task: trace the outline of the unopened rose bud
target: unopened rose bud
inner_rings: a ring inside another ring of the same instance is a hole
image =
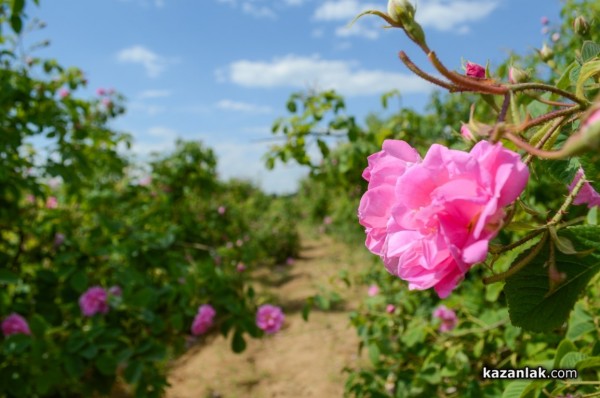
[[[581,36],[587,36],[590,30],[590,26],[587,20],[582,16],[578,16],[574,21],[573,25],[574,31],[577,34]]]
[[[523,83],[529,81],[530,77],[529,73],[526,71],[515,67],[511,67],[510,66],[508,75],[509,79],[509,82],[513,84],[519,83]]]
[[[538,51],[540,55],[542,60],[546,62],[552,58],[554,54],[553,50],[545,43],[544,44],[541,50]]]
[[[407,22],[414,20],[415,10],[414,6],[407,0],[388,0],[388,14],[392,20],[396,22],[401,25],[403,25]]]
[[[465,69],[466,73],[466,76],[476,78],[485,78],[486,72],[484,67],[480,65],[475,63],[467,62],[466,65]]]
[[[553,42],[557,42],[560,38],[560,34],[558,33],[553,33],[551,37],[551,39]]]
[[[475,138],[471,132],[467,124],[463,124],[461,127],[460,132],[464,139],[471,141],[475,141]]]
[[[547,25],[549,23],[549,19],[545,16],[543,16],[542,18],[541,16],[541,21],[542,25]]]

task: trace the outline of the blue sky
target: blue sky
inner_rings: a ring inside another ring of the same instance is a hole
[[[277,167],[274,172],[267,171],[261,158],[269,145],[263,141],[271,137],[270,127],[274,119],[285,114],[285,102],[291,92],[308,88],[335,88],[347,97],[348,112],[362,119],[367,113],[380,110],[380,96],[385,90],[400,89],[403,106],[421,109],[432,87],[409,74],[397,58],[398,50],[404,50],[420,65],[429,70],[418,49],[397,30],[382,30],[383,22],[374,17],[366,17],[349,29],[346,24],[359,12],[368,8],[386,10],[387,0],[42,0],[40,7],[30,6],[29,15],[47,22],[47,28],[28,35],[28,43],[50,38],[51,45],[36,55],[58,58],[62,65],[81,67],[89,80],[89,88],[74,95],[93,96],[98,88],[113,88],[127,96],[127,113],[114,123],[115,129],[131,133],[135,140],[133,150],[143,160],[150,151],[171,149],[176,138],[199,139],[214,148],[219,158],[219,172],[222,177],[247,177],[271,192],[290,192],[304,171],[297,167]],[[489,60],[493,65],[504,59],[509,48],[521,53],[541,46],[548,36],[542,34],[540,19],[544,15],[557,24],[559,0],[419,0],[416,19],[424,26],[429,44],[449,67],[459,70],[462,58],[483,64]]]

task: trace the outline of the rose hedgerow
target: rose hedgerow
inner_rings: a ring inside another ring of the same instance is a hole
[[[504,208],[515,200],[525,188],[529,175],[529,171],[518,155],[500,145],[481,140],[469,153],[450,149],[436,144],[431,147],[422,161],[415,149],[403,141],[387,140],[383,144],[383,150],[370,156],[363,177],[369,182],[368,189],[361,199],[359,210],[359,221],[366,229],[366,245],[370,251],[382,258],[389,272],[409,282],[409,288],[423,290],[433,287],[441,298],[447,297],[461,280],[473,264],[483,261],[487,255],[489,241],[494,238],[502,225],[505,214]]]

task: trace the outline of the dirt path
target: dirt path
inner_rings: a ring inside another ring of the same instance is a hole
[[[293,265],[264,271],[257,279],[269,278],[271,283],[279,286],[271,290],[277,295],[286,315],[285,327],[279,333],[260,340],[247,340],[249,347],[241,354],[234,354],[230,349],[230,343],[220,336],[205,346],[193,348],[174,365],[169,378],[172,385],[167,394],[168,398],[181,398],[294,397],[342,397],[345,377],[342,371],[345,366],[356,364],[358,340],[355,331],[349,323],[348,312],[356,305],[358,296],[365,293],[344,287],[338,281],[335,290],[342,294],[345,300],[341,307],[329,312],[312,311],[308,323],[301,318],[301,306],[306,298],[319,292],[319,287],[332,288],[332,284],[341,269],[360,270],[366,258],[362,253],[350,253],[347,247],[321,235],[318,240],[305,238],[300,258]]]

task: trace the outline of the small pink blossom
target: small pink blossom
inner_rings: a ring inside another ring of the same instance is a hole
[[[258,327],[264,331],[269,334],[273,334],[280,330],[284,322],[285,317],[280,307],[275,306],[267,304],[259,307],[256,316],[256,323]]]
[[[479,141],[469,153],[433,144],[422,161],[414,148],[403,141],[387,140],[383,144],[383,150],[370,156],[363,177],[369,182],[368,189],[361,199],[358,215],[359,221],[366,229],[366,246],[372,252],[380,256],[389,272],[409,282],[409,289],[428,289],[433,287],[441,298],[447,297],[473,265],[486,259],[489,241],[495,237],[502,226],[505,215],[504,209],[520,195],[528,181],[529,171],[518,154],[504,148],[500,143],[492,144],[486,141]]]
[[[63,233],[56,233],[54,238],[54,242],[53,243],[55,247],[61,246],[64,242],[66,237],[65,236]]]
[[[466,62],[466,76],[477,78],[485,78],[485,74],[486,72],[484,67],[478,64],[470,62]]]
[[[105,96],[107,93],[105,89],[103,88],[98,88],[97,91],[97,95],[100,96]]]
[[[82,294],[79,300],[79,304],[82,312],[85,316],[89,317],[93,316],[98,313],[106,314],[109,310],[107,299],[107,293],[105,289],[98,286],[90,287],[86,292]]]
[[[553,42],[557,42],[560,38],[560,34],[558,33],[553,33],[551,37],[551,39]]]
[[[236,267],[236,269],[238,272],[242,272],[246,270],[246,267],[244,263],[243,262],[239,262]]]
[[[291,257],[288,257],[286,260],[286,265],[293,265],[295,263],[295,259]]]
[[[590,209],[596,206],[600,206],[600,194],[586,181],[575,198],[573,202],[574,205],[578,205],[587,204]],[[569,186],[569,191],[572,191],[577,184],[581,178],[585,178],[584,171],[580,168],[577,172],[572,183]]]
[[[244,243],[243,240],[239,239],[237,240],[236,241],[236,246],[239,247],[243,246]]]
[[[450,331],[456,327],[458,320],[455,312],[443,305],[439,305],[433,312],[433,317],[441,320],[441,323],[439,329],[440,332],[446,332]]]
[[[25,199],[28,204],[34,204],[35,202],[35,196],[31,194],[27,194],[29,195],[26,195],[26,199]]]
[[[70,95],[70,91],[69,90],[65,88],[61,88],[58,93],[59,97],[63,99],[69,96]]]
[[[25,318],[18,314],[12,313],[2,322],[1,327],[3,334],[7,337],[14,334],[22,334],[31,335],[31,331]]]
[[[388,304],[386,307],[386,312],[390,314],[393,314],[395,312],[396,308],[393,304]]]
[[[226,243],[226,248],[228,249],[232,249],[234,246],[233,242],[229,242],[231,241],[227,242]]]
[[[324,226],[325,225],[329,225],[332,224],[333,220],[331,216],[326,216],[323,221]]]
[[[106,108],[110,108],[113,104],[112,100],[109,98],[104,98],[102,99],[102,103]]]
[[[460,132],[463,137],[465,139],[474,141],[475,139],[467,124],[463,124],[461,127]]]
[[[51,209],[56,209],[58,206],[58,201],[56,197],[52,196],[51,196],[47,198],[46,203],[46,208]]]
[[[219,206],[217,210],[219,215],[224,215],[226,211],[226,207],[224,206]]]
[[[369,286],[367,293],[369,297],[373,297],[379,294],[379,289],[378,285],[374,284],[373,284]]]
[[[199,307],[198,312],[193,321],[191,329],[192,334],[196,336],[206,333],[213,324],[213,319],[216,314],[216,312],[213,307],[209,304],[204,304]]]
[[[541,23],[542,25],[546,25],[550,22],[549,21],[548,17],[544,16],[542,16],[541,19]]]
[[[114,285],[108,289],[108,293],[113,296],[121,297],[122,295],[122,290],[120,286],[116,285]]]
[[[138,182],[138,185],[141,186],[149,186],[152,182],[152,176],[148,176],[150,175],[142,177]]]

